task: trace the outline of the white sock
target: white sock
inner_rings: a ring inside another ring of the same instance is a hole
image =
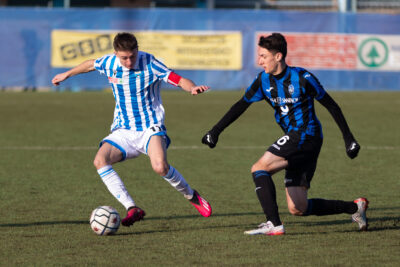
[[[188,184],[185,180],[183,176],[172,166],[170,166],[170,168],[167,174],[168,175],[163,176],[164,179],[168,182],[178,191],[183,194],[185,198],[190,199],[193,197],[193,190]]]
[[[119,176],[114,170],[111,165],[107,165],[107,166],[101,168],[97,170],[98,173],[102,179],[102,180],[107,187],[108,189],[115,198],[127,209],[130,207],[135,206],[135,202],[134,201],[127,191],[122,181]]]

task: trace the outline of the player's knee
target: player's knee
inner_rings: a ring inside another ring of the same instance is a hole
[[[260,170],[264,170],[270,173],[272,173],[272,168],[271,170],[270,165],[266,165],[264,166],[257,163],[256,163],[252,165],[251,169],[251,173],[253,173]]]
[[[291,214],[297,216],[302,216],[303,214],[303,212],[295,208],[289,208],[290,215]]]
[[[265,167],[267,166],[263,166],[257,162],[253,164],[251,168],[251,173],[253,173],[257,171],[262,170],[268,171]]]
[[[107,164],[106,160],[102,157],[96,156],[93,162],[93,163],[97,170],[98,169],[99,169],[107,165]]]
[[[297,216],[302,216],[304,215],[306,211],[306,206],[305,208],[300,206],[292,205],[288,205],[288,209],[290,213],[291,214]]]
[[[153,170],[158,174],[161,176],[164,176],[168,174],[169,168],[168,164],[164,162],[156,162],[158,163],[153,163],[152,166]]]
[[[251,167],[251,173],[253,173],[259,170],[257,168],[256,165],[257,164],[252,164],[254,165]]]

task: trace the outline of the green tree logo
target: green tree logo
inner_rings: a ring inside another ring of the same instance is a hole
[[[368,38],[362,42],[358,50],[358,55],[362,64],[366,66],[371,68],[375,68],[381,66],[387,62],[388,58],[389,50],[387,46],[381,39],[375,38]]]

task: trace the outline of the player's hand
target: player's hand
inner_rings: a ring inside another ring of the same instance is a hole
[[[208,90],[209,90],[209,86],[203,85],[199,85],[201,86],[196,86],[191,89],[191,93],[192,95],[196,95],[204,92]]]
[[[360,145],[356,142],[358,141],[353,140],[348,144],[346,144],[346,152],[349,158],[353,159],[353,158],[357,157],[358,154],[360,149]]]
[[[68,78],[68,76],[65,72],[63,73],[57,74],[52,80],[53,85],[58,86],[60,83]]]
[[[218,141],[218,135],[214,134],[210,131],[204,135],[202,139],[202,143],[209,146],[210,148],[214,148],[216,145]]]

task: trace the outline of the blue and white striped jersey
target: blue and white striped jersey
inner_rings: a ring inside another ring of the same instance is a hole
[[[172,71],[159,61],[152,55],[145,52],[139,51],[135,65],[133,69],[129,69],[121,65],[120,60],[113,54],[106,55],[95,60],[94,67],[101,73],[106,75],[111,85],[114,97],[116,102],[113,122],[111,126],[111,131],[121,128],[126,129],[131,129],[137,131],[142,131],[154,125],[163,125],[165,113],[160,94],[160,81],[168,82],[168,77]]]

